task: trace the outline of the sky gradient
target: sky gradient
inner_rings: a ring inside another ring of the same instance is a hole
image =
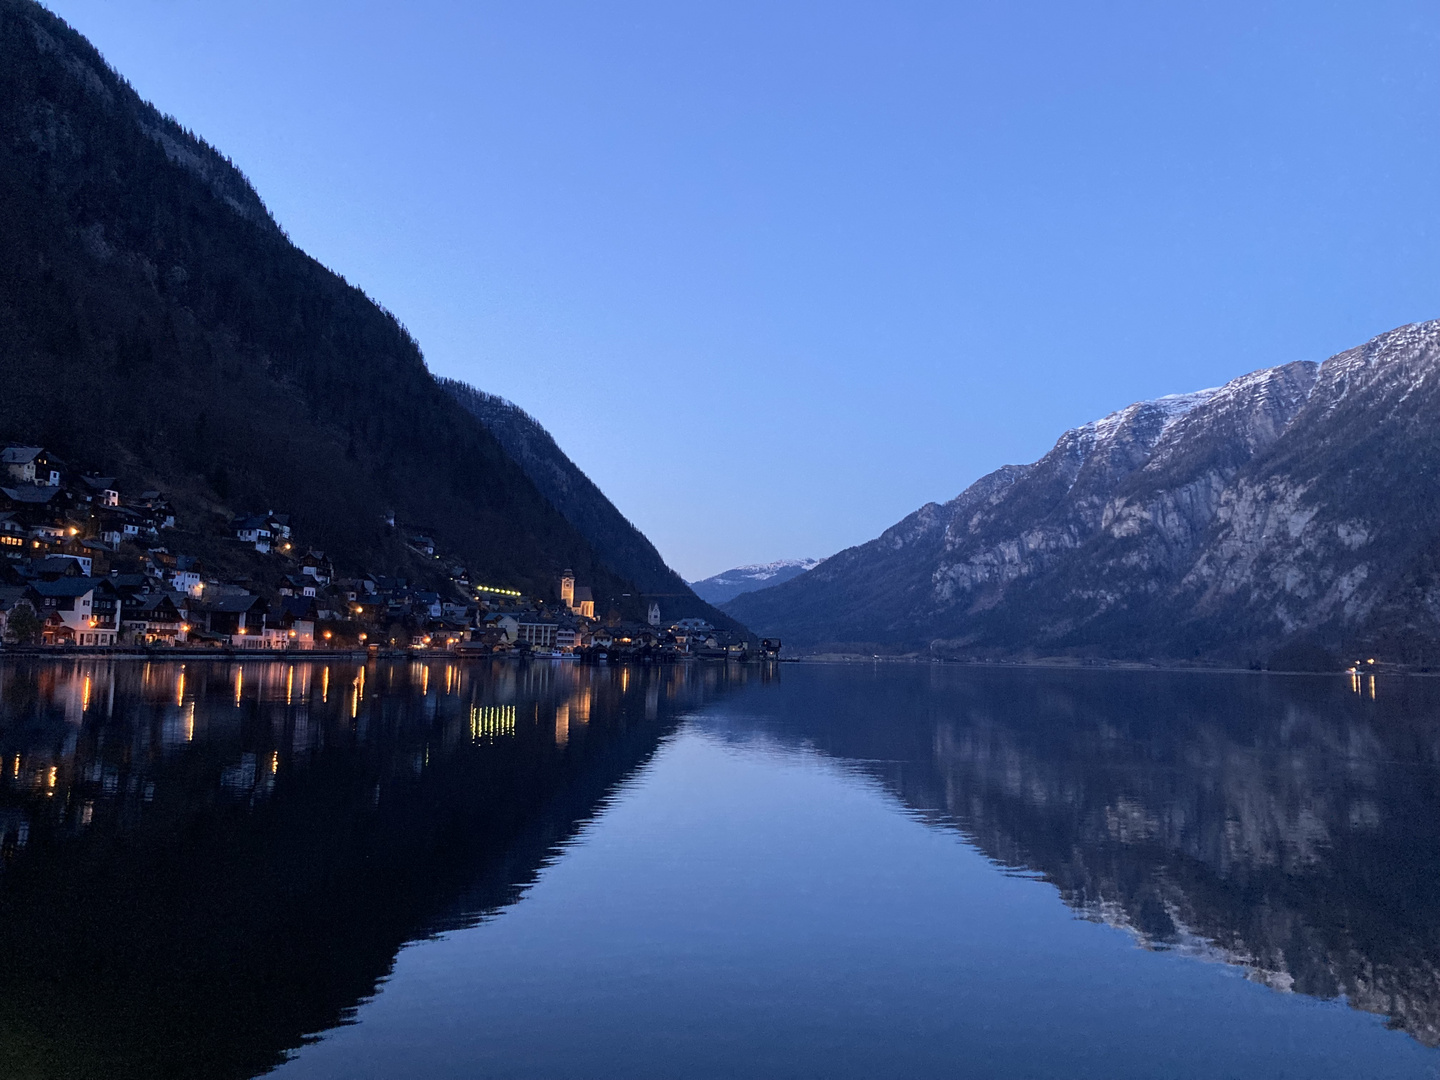
[[[512,399],[534,415],[681,573],[692,580],[744,562],[826,554],[869,539],[926,501],[948,499],[995,466],[1037,459],[1063,430],[1140,399],[1215,385],[1257,367],[1330,355],[1397,325],[1440,314],[1440,6],[1430,2],[968,3],[405,3],[51,0],[143,95],[236,160],[295,242],[387,306],[415,333],[433,370]]]

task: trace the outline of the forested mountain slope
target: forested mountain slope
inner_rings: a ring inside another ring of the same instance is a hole
[[[793,582],[739,597],[725,607],[753,628],[811,648],[880,649],[959,657],[1067,655],[1258,662],[1306,649],[1364,653],[1415,664],[1440,660],[1440,320],[1399,328],[1319,364],[1298,362],[1245,375],[1215,390],[1139,403],[1064,434],[1046,456],[1030,465],[1004,467],[978,481],[950,503],[927,505],[865,545],[842,552]]]
[[[141,100],[81,35],[31,0],[0,1],[0,439],[44,445],[77,466],[119,475],[124,485],[164,487],[176,503],[184,529],[240,511],[273,508],[290,512],[298,537],[327,550],[341,568],[402,572],[414,562],[385,516],[426,532],[483,577],[547,595],[559,570],[570,565],[603,596],[634,590],[623,574],[608,566],[485,429],[431,378],[416,343],[394,316],[290,243],[249,184],[225,157]]]
[[[586,540],[605,564],[635,584],[648,600],[659,602],[664,620],[697,616],[723,627],[738,628],[737,622],[701,599],[679,575],[669,567],[655,547],[563,451],[544,427],[533,417],[513,403],[457,380],[439,379],[444,389],[488,430],[546,498]]]

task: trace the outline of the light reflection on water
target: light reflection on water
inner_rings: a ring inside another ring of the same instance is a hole
[[[0,665],[0,1076],[249,1076],[281,1063],[292,1076],[1398,1076],[1435,1074],[1440,1006],[1440,681],[1309,678],[887,666],[584,668],[563,664],[249,662],[169,664],[77,662]]]

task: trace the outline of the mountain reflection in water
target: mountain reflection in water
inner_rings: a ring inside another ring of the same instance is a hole
[[[405,941],[479,920],[520,896],[554,848],[596,812],[615,785],[646,760],[680,715],[767,671],[736,666],[598,669],[553,663],[155,662],[77,660],[0,663],[0,1074],[9,1077],[247,1077],[272,1067],[314,1034],[344,1022],[375,989]]]
[[[1180,951],[1237,965],[1276,990],[1336,999],[1381,1016],[1428,1046],[1440,1044],[1440,682],[1414,676],[1358,680],[1333,677],[876,666],[871,671],[810,669],[767,692],[762,716],[745,699],[717,713],[743,712],[722,725],[733,739],[768,738],[805,745],[879,781],[925,821],[956,829],[998,864],[1040,875],[1084,918],[1126,928],[1144,947]]]

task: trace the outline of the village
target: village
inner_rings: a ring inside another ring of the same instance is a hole
[[[434,652],[465,656],[565,659],[594,662],[779,659],[779,641],[759,641],[693,617],[665,620],[661,600],[641,598],[645,622],[626,620],[613,608],[598,615],[593,591],[566,569],[555,582],[551,595],[527,595],[503,583],[475,581],[465,566],[451,563],[428,535],[403,533],[411,553],[444,569],[444,585],[427,588],[404,578],[368,573],[341,577],[328,557],[292,531],[290,514],[271,509],[232,517],[224,541],[261,557],[264,572],[232,577],[212,570],[201,557],[175,549],[176,514],[164,494],[158,490],[122,491],[115,478],[82,473],[40,446],[5,446],[0,456],[0,649],[134,651],[175,650],[270,655],[320,650],[392,654]]]

